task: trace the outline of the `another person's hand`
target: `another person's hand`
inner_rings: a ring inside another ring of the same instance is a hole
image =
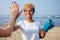
[[[18,18],[19,16],[22,12],[21,10],[19,13],[19,5],[14,1],[13,3],[12,1],[12,6],[10,8],[11,14],[11,18],[12,16],[15,17],[17,20],[17,16]]]

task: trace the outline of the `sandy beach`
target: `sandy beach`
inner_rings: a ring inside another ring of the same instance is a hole
[[[54,27],[48,31],[45,37],[45,38],[39,40],[60,40],[60,27],[56,26]],[[13,32],[11,36],[12,37],[4,37],[6,38],[0,37],[0,40],[22,40],[22,36],[21,38],[22,34],[21,36],[21,30],[19,28],[18,30]]]

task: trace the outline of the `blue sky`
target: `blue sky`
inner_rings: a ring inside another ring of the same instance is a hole
[[[33,16],[40,16],[38,17],[42,16],[55,15],[60,15],[60,0],[0,0],[0,15],[10,15],[9,7],[10,7],[12,2],[15,1],[19,4],[20,10],[23,9],[24,4],[29,3],[33,3],[35,6],[35,15]],[[25,12],[22,12],[22,15],[25,15],[23,13]]]

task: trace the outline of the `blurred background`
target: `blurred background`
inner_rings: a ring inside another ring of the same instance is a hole
[[[33,17],[34,20],[37,21],[41,22],[41,25],[44,25],[45,22],[50,19],[53,21],[56,26],[60,26],[60,20],[59,22],[60,18],[60,0],[0,0],[0,26],[6,25],[9,21],[10,17],[10,7],[13,1],[16,1],[19,5],[19,10],[22,10],[24,6],[24,4],[29,3],[31,3],[35,5],[35,13]],[[25,19],[24,13],[23,11],[21,15],[17,20],[17,23],[20,19],[21,20]]]

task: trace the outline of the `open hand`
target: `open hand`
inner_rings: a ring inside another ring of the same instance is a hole
[[[19,13],[19,5],[14,1],[13,3],[12,1],[12,6],[10,7],[11,15],[12,16],[17,17],[15,18],[19,17],[19,16],[22,12],[21,10]]]

